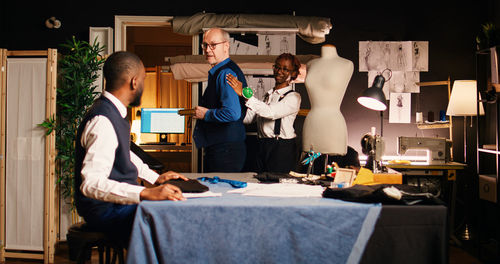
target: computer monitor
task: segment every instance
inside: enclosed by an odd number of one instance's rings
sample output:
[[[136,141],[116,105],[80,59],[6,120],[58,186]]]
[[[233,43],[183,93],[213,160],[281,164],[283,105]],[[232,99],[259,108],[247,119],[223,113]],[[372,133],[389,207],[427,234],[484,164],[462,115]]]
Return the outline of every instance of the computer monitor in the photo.
[[[141,133],[155,133],[160,134],[160,143],[168,143],[167,134],[185,134],[185,116],[179,115],[178,111],[184,108],[141,108]]]

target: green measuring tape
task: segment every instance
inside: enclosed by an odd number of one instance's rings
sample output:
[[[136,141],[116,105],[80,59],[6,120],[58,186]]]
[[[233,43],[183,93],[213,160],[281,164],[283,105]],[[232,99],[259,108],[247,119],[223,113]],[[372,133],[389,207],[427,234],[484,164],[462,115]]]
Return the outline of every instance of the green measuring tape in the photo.
[[[253,96],[253,91],[250,87],[246,87],[242,89],[242,94],[244,98],[249,99]]]

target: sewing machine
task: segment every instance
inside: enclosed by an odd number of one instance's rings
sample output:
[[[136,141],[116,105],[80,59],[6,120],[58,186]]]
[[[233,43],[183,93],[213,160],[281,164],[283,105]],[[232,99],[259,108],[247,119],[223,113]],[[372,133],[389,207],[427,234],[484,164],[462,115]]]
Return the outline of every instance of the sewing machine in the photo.
[[[450,161],[450,154],[451,142],[445,138],[435,137],[411,137],[400,136],[398,139],[398,154],[403,155],[409,150],[427,150],[427,160],[429,164],[444,164]]]
[[[370,134],[368,133],[363,136],[361,140],[362,152],[370,157],[370,159],[373,163],[372,171],[377,172],[383,171],[382,158],[385,151],[385,143],[383,139],[380,135],[376,135],[374,131]],[[370,168],[371,164],[368,167]]]

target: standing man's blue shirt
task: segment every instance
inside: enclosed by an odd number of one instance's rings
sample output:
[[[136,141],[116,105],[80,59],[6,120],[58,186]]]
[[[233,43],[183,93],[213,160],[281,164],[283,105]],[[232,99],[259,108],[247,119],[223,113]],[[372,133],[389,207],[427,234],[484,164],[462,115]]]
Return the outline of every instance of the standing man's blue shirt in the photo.
[[[239,96],[235,93],[233,89],[226,80],[226,74],[231,74],[236,77],[237,75],[232,69],[227,67],[221,70],[217,76],[214,76],[218,69],[226,65],[230,61],[230,57],[226,59],[212,68],[209,72],[209,78],[215,78],[216,86],[220,95],[220,100],[222,104],[222,107],[218,109],[209,109],[206,114],[204,120],[208,122],[226,122],[237,121],[241,116],[241,109]],[[247,86],[246,85],[246,79],[243,83],[243,87]]]
[[[228,58],[213,67],[209,72],[208,79],[208,84],[201,98],[199,105],[208,109],[203,120],[197,120],[193,136],[197,148],[205,147],[228,142],[240,142],[245,140],[246,136],[245,128],[243,124],[243,119],[246,113],[246,107],[242,98],[239,97],[233,89],[227,82],[226,78],[227,74],[231,74],[236,77],[242,82],[243,86],[247,85],[244,75],[238,65]]]

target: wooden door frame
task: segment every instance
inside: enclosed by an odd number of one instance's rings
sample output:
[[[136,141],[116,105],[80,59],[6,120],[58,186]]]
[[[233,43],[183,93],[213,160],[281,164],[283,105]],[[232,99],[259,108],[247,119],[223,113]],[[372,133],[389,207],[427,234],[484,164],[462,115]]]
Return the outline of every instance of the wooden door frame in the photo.
[[[115,38],[114,47],[114,51],[126,50],[127,31],[127,27],[130,26],[140,27],[171,26],[172,22],[173,16],[125,16],[115,15],[115,25],[114,32]],[[193,142],[192,146],[191,159],[191,172],[198,172],[198,150]],[[199,35],[192,35],[192,55],[199,55]],[[192,83],[192,106],[198,105],[198,83]],[[195,123],[193,118],[192,126],[194,129]]]

